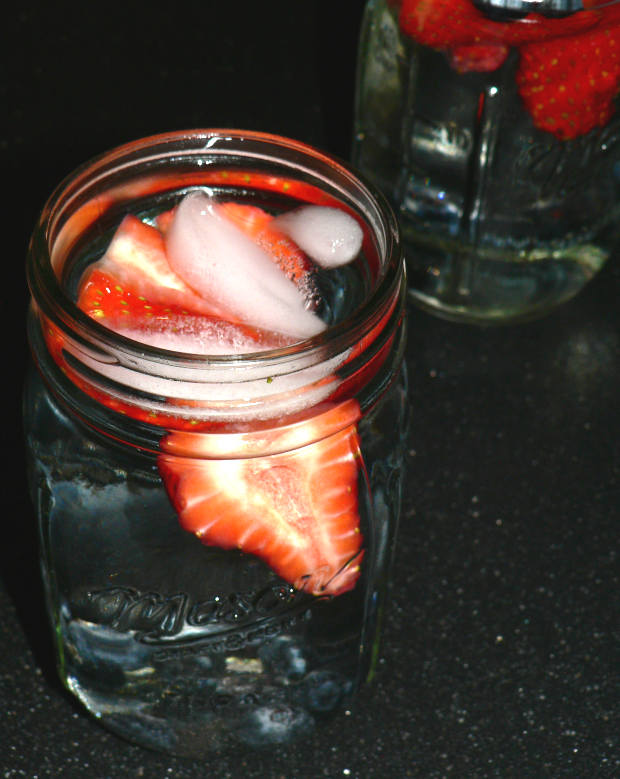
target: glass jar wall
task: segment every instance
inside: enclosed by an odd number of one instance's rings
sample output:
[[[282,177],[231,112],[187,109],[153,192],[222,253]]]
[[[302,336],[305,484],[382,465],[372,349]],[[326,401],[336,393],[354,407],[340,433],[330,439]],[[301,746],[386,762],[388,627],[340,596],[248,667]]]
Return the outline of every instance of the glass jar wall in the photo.
[[[69,690],[109,729],[148,747],[192,756],[242,743],[261,747],[304,736],[315,725],[339,710],[369,676],[377,645],[399,515],[403,450],[407,427],[406,381],[403,371],[405,281],[397,226],[383,198],[339,163],[313,149],[283,138],[217,129],[173,134],[138,141],[104,155],[70,176],[51,197],[34,232],[27,264],[32,297],[28,331],[34,359],[24,398],[31,489],[38,516],[43,574],[61,678]],[[87,272],[102,259],[128,213],[153,228],[191,192],[274,215],[311,203],[348,213],[362,226],[363,247],[350,265],[313,274],[316,310],[326,325],[316,336],[260,351],[218,355],[172,352],[113,331],[79,305]],[[132,304],[121,284],[100,291],[99,306],[112,295]]]

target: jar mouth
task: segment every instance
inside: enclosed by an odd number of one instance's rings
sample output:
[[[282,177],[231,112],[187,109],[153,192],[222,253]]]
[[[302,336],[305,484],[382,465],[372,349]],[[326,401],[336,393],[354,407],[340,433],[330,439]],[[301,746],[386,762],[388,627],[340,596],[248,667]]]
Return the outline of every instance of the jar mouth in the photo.
[[[396,218],[382,194],[346,164],[308,145],[279,136],[242,130],[208,129],[159,134],[121,146],[84,164],[62,182],[44,207],[28,253],[27,272],[35,311],[49,351],[72,382],[109,407],[135,408],[160,420],[154,424],[168,425],[168,417],[222,421],[270,419],[275,416],[300,413],[337,394],[342,381],[357,391],[370,371],[377,371],[403,318],[405,294],[404,261]],[[93,231],[118,225],[124,216],[135,213],[136,204],[169,199],[208,186],[225,175],[244,181],[249,168],[259,190],[289,198],[288,186],[295,185],[295,203],[334,204],[355,216],[364,234],[363,266],[359,270],[362,291],[342,316],[317,335],[281,347],[244,353],[216,354],[177,352],[133,340],[102,325],[79,308],[70,292],[72,264],[82,244],[88,245]]]
[[[114,148],[79,167],[60,184],[44,206],[31,243],[28,260],[28,281],[34,301],[45,317],[65,333],[99,351],[109,352],[135,363],[175,366],[181,371],[209,367],[212,373],[252,365],[275,369],[281,364],[292,365],[299,358],[306,366],[313,354],[324,360],[326,347],[335,354],[358,342],[375,326],[397,291],[402,260],[396,219],[384,196],[361,174],[339,160],[309,145],[280,136],[253,131],[224,129],[197,129],[154,135]],[[199,188],[213,163],[234,159],[270,165],[277,161],[282,169],[302,176],[310,192],[325,187],[331,196],[345,203],[355,196],[358,217],[376,248],[379,264],[370,292],[350,314],[317,335],[277,348],[234,354],[211,354],[174,351],[135,341],[111,330],[90,317],[78,307],[61,282],[65,261],[80,227],[91,226],[123,201],[142,196],[158,181],[162,185],[173,184],[184,189]],[[130,171],[138,165],[155,166],[178,164],[180,160],[194,161],[196,172],[179,175],[148,171],[139,184],[113,183],[121,171]]]

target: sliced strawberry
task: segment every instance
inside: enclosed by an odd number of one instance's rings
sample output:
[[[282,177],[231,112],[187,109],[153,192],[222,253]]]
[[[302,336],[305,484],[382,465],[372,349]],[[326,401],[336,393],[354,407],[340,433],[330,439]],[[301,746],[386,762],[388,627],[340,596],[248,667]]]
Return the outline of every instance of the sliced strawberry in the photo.
[[[162,235],[165,235],[171,224],[175,214],[176,208],[172,208],[160,213],[156,216],[154,221],[155,227],[159,230]]]
[[[195,186],[214,186],[238,189],[242,191],[252,190],[267,191],[288,196],[302,202],[313,203],[319,205],[339,205],[339,201],[320,187],[299,180],[249,169],[233,168],[229,169],[210,166],[207,170],[201,169],[193,172],[180,174],[173,172],[165,176],[159,176],[150,184],[147,180],[141,190],[132,194],[133,196],[150,194],[161,190],[163,184],[167,183],[167,188],[180,190]],[[330,165],[338,164],[329,159]]]
[[[171,269],[166,254],[163,236],[158,229],[144,223],[133,215],[127,215],[117,229],[107,250],[101,259],[91,268],[87,270],[87,274],[97,269],[109,274],[123,288],[129,288],[148,299],[151,304],[177,305],[189,312],[222,317],[222,312],[215,301],[206,301],[189,288],[185,282]]]
[[[80,286],[78,306],[91,317],[110,329],[134,340],[169,350],[213,354],[251,352],[283,347],[292,343],[289,337],[204,314],[203,310],[211,311],[213,307],[193,292],[169,267],[160,229],[146,224],[131,215],[122,221],[102,260],[88,268]],[[148,423],[174,429],[202,430],[220,429],[221,425],[204,414],[205,401],[177,398],[171,403],[185,409],[181,415],[175,414],[172,404],[170,411],[142,409],[108,394],[69,367],[64,358],[64,343],[59,331],[49,324],[50,350],[62,368],[78,386],[109,408]],[[260,241],[276,262],[289,269],[291,277],[300,283],[312,273],[307,269],[311,262],[292,242],[270,227],[273,217],[260,208],[231,202],[219,206],[229,219],[240,226],[248,236]],[[316,384],[316,403],[327,397],[340,400],[352,397],[378,370],[389,352],[390,342],[354,371],[343,367],[342,379],[332,374],[317,383],[317,376],[308,378]],[[355,360],[362,351],[369,349],[391,314],[392,308],[363,340],[343,357],[344,364]],[[164,228],[174,218],[174,208],[158,216],[156,223]],[[301,404],[280,404],[274,414],[294,413]],[[199,408],[195,419],[190,418],[190,408]],[[231,422],[223,426],[230,430],[236,425]],[[330,370],[337,370],[337,360]],[[304,288],[311,288],[312,280]]]
[[[81,281],[77,304],[81,309],[110,329],[137,340],[173,350],[211,354],[230,354],[274,348],[290,344],[290,340],[283,336],[237,323],[229,317],[223,318],[216,302],[205,300],[190,289],[169,265],[161,232],[129,214],[123,219],[102,259],[87,269]]]
[[[602,11],[604,18],[597,27],[572,37],[558,39],[522,46],[517,81],[520,95],[536,126],[563,140],[575,138],[607,123],[614,110],[614,100],[620,84],[620,15],[614,6]]]
[[[359,578],[363,554],[357,495],[361,459],[356,425],[361,413],[356,400],[319,406],[289,417],[256,424],[197,423],[147,411],[110,395],[73,367],[64,357],[65,343],[58,330],[48,328],[50,350],[71,380],[103,405],[146,422],[174,429],[163,437],[157,465],[182,527],[199,536],[204,543],[226,549],[236,548],[259,557],[280,576],[299,589],[317,595],[335,596],[353,589]],[[112,330],[142,342],[162,346],[162,338],[183,339],[192,346],[215,328],[224,352],[230,353],[282,346],[283,337],[202,314],[194,292],[180,284],[168,265],[159,230],[127,217],[102,260],[88,269],[79,289],[78,307]],[[275,253],[274,246],[281,250],[276,262],[293,256],[292,273],[306,273],[305,256],[268,226],[272,218],[259,210],[228,205],[230,219],[244,222],[244,231]],[[374,331],[367,336],[371,342],[378,336]],[[154,296],[145,296],[145,286]]]
[[[249,236],[255,239],[265,230],[273,218],[269,213],[259,207],[233,201],[225,201],[220,203],[220,212],[233,222]]]
[[[468,45],[464,44],[454,46],[450,52],[450,62],[453,68],[459,72],[488,72],[493,71],[500,67],[504,62],[508,54],[509,48],[504,44]]]
[[[278,334],[200,314],[191,314],[184,308],[176,304],[164,304],[155,302],[141,294],[141,289],[121,285],[118,278],[95,266],[83,281],[77,304],[83,311],[110,329],[135,340],[169,350],[207,354],[237,354],[277,348],[290,344],[290,340]]]
[[[152,413],[110,395],[73,368],[64,358],[64,340],[51,325],[47,334],[50,351],[72,381],[106,407],[149,423],[175,429],[162,438],[158,466],[165,486],[183,527],[199,536],[203,543],[256,555],[284,579],[301,590],[318,595],[338,595],[354,588],[360,575],[360,565],[363,555],[357,493],[361,459],[356,424],[360,416],[359,404],[353,400],[250,426],[201,422],[196,424],[161,413]],[[194,344],[215,328],[225,354],[281,346],[284,337],[222,320],[202,312],[203,301],[170,270],[159,230],[127,216],[101,261],[88,269],[79,289],[78,307],[110,329],[140,341],[161,346],[163,337]],[[258,209],[227,204],[227,218],[243,223],[242,230],[266,247],[278,263],[289,260],[292,279],[307,273],[305,256],[269,226],[271,217]],[[382,320],[363,342],[368,347],[378,334]],[[201,431],[182,433],[181,429]]]
[[[77,304],[88,315],[113,331],[143,343],[172,350],[210,354],[246,353],[278,348],[289,344],[290,340],[277,334],[199,314],[191,314],[176,304],[167,305],[151,302],[132,287],[122,287],[118,279],[95,265],[87,274],[82,284]],[[59,366],[75,385],[106,407],[152,425],[194,430],[216,429],[220,426],[212,422],[201,422],[162,411],[158,413],[124,401],[98,387],[69,364],[65,356],[65,341],[58,329],[48,322],[44,332],[50,353]]]
[[[214,444],[211,437],[206,437],[204,447],[199,438],[173,432],[164,439],[158,464],[166,489],[184,528],[197,535],[204,544],[227,549],[236,548],[259,557],[279,575],[298,589],[317,595],[337,595],[354,588],[360,574],[359,565],[363,554],[358,512],[357,481],[361,461],[356,424],[360,414],[358,405],[353,401],[336,406],[296,427],[288,446],[296,439],[302,444],[289,451],[242,459],[225,459],[226,444]],[[170,451],[189,451],[194,446],[195,457],[172,455]],[[269,448],[269,434],[263,430],[260,434],[260,445]],[[281,445],[282,428],[275,428]],[[209,459],[204,452],[216,454],[217,459]],[[239,442],[233,438],[235,448]]]

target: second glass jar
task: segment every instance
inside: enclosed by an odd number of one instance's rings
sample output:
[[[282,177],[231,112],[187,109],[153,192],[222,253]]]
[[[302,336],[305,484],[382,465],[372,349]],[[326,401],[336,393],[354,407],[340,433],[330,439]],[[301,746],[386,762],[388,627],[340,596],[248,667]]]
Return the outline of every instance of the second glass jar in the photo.
[[[620,68],[615,48],[620,36],[620,5],[616,2],[582,4],[492,0],[369,0],[364,17],[359,52],[353,162],[388,194],[401,224],[408,262],[410,293],[415,303],[443,317],[488,324],[523,320],[544,314],[575,295],[600,270],[618,242],[620,219],[620,120],[616,107]]]

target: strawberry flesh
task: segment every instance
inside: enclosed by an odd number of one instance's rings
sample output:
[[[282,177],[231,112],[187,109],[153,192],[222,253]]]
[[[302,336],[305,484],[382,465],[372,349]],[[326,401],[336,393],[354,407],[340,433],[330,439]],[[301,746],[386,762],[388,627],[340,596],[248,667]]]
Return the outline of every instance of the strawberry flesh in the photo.
[[[151,304],[177,305],[190,312],[215,316],[222,316],[222,310],[215,301],[206,300],[198,295],[171,269],[166,253],[163,235],[158,229],[144,223],[132,215],[127,215],[117,229],[110,244],[102,258],[88,269],[85,279],[98,268],[113,277],[120,286],[131,288],[149,300]]]
[[[291,340],[279,334],[197,313],[189,313],[187,309],[177,304],[165,304],[153,301],[140,293],[141,289],[126,277],[124,286],[116,276],[104,271],[100,266],[89,272],[81,287],[77,305],[86,313],[113,331],[139,342],[175,351],[205,354],[228,354],[253,352],[281,347],[290,344]]]
[[[300,590],[316,595],[338,595],[352,589],[360,576],[360,564],[363,554],[358,509],[357,485],[360,457],[359,442],[355,423],[359,415],[359,406],[350,403],[335,407],[326,414],[349,415],[346,427],[326,436],[321,416],[308,420],[304,426],[303,435],[319,439],[297,449],[266,456],[243,459],[185,457],[164,453],[159,456],[158,466],[170,498],[177,511],[181,525],[188,531],[196,534],[204,544],[226,549],[236,548],[259,557],[282,578]],[[162,443],[162,449],[188,449],[192,439],[182,433],[172,433]],[[195,453],[201,454],[199,442]]]
[[[620,84],[620,16],[613,6],[605,12],[607,22],[573,37],[522,46],[517,81],[520,95],[536,126],[553,134],[560,139],[567,140],[583,135],[593,129],[607,124],[614,110],[613,102]]]

